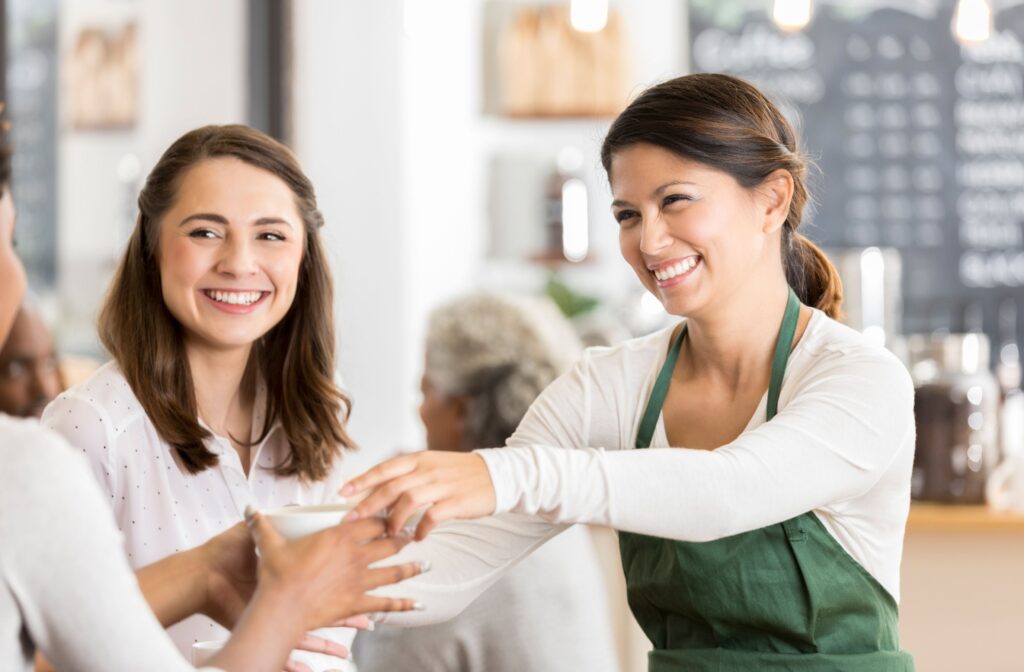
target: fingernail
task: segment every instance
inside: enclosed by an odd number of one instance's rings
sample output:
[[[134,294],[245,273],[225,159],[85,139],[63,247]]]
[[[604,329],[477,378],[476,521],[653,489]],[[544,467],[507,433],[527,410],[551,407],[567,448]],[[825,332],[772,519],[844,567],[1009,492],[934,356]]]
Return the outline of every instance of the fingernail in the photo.
[[[371,618],[368,622],[367,627],[364,629],[367,631],[371,631],[371,632],[375,630],[375,623]]]
[[[343,496],[347,496],[352,494],[354,490],[353,486],[350,484],[345,484],[341,489],[339,493]]]
[[[404,527],[393,534],[394,537],[400,539],[412,539],[412,532]]]
[[[256,509],[250,504],[245,507],[244,513],[244,517],[247,524],[251,526],[256,513]]]
[[[358,520],[360,516],[355,510],[351,510],[343,517],[342,522],[349,522],[353,521]]]
[[[371,626],[378,622],[382,621],[384,617],[384,614],[380,612],[374,612],[367,615],[369,621]]]
[[[413,610],[420,611],[425,611],[426,609],[426,605],[418,601],[413,603]]]
[[[432,561],[428,560],[418,562],[420,574],[425,573],[430,571],[432,567]]]

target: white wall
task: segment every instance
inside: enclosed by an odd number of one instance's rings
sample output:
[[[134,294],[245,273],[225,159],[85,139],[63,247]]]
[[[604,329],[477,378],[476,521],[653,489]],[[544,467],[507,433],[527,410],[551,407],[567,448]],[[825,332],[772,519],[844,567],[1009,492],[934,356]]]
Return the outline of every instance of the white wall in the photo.
[[[404,161],[407,150],[403,125],[403,80],[401,3],[396,0],[375,0],[371,2],[338,2],[334,0],[305,0],[294,4],[294,148],[317,189],[319,203],[326,220],[325,238],[335,273],[335,307],[338,330],[340,371],[355,400],[350,430],[364,449],[354,462],[362,463],[397,447],[412,432],[414,398],[410,378],[414,366],[409,355],[408,335],[411,273],[408,267],[408,200],[409,176]]]
[[[164,149],[176,138],[193,127],[213,123],[245,122],[247,102],[247,4],[245,0],[152,0],[130,3],[108,0],[62,0],[60,7],[60,48],[63,61],[81,27],[111,26],[133,17],[138,22],[140,91],[138,121],[134,128],[115,131],[74,131],[66,122],[66,110],[62,110],[58,157],[58,282],[62,316],[59,332],[64,350],[97,353],[94,318],[134,220],[136,196],[142,180]],[[119,178],[118,169],[126,157],[136,157],[139,173],[137,180]]]
[[[304,0],[295,4],[294,121],[296,151],[319,190],[336,277],[341,372],[356,401],[351,430],[367,450],[354,463],[369,462],[398,448],[421,448],[423,436],[415,411],[425,321],[431,308],[456,294],[524,275],[534,284],[539,278],[537,272],[521,268],[510,274],[487,259],[487,173],[490,156],[496,148],[516,146],[553,153],[567,142],[580,145],[593,169],[594,248],[603,262],[588,274],[593,283],[616,286],[636,282],[619,261],[615,231],[607,214],[610,200],[596,158],[604,126],[595,122],[509,123],[481,116],[483,0],[446,0],[443,8],[423,0],[378,0],[371,2]],[[673,0],[623,0],[613,4],[623,11],[636,54],[634,66],[637,89],[680,72],[685,54],[685,7]]]

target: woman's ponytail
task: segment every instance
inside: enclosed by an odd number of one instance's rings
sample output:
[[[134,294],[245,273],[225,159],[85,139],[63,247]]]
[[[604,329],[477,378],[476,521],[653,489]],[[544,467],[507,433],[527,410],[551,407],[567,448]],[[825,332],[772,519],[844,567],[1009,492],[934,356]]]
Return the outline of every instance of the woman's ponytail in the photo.
[[[840,319],[843,296],[842,284],[838,271],[822,250],[809,239],[798,232],[789,229],[787,225],[783,247],[783,260],[787,281],[794,290],[802,303],[819,309],[834,319]]]

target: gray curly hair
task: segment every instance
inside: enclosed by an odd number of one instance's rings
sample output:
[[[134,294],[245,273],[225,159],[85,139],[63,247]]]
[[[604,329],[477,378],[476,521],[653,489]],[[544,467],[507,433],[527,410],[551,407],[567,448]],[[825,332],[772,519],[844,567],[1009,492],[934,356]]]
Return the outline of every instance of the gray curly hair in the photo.
[[[531,404],[541,391],[578,359],[582,346],[572,326],[553,302],[546,298],[490,293],[479,293],[460,298],[435,310],[429,320],[426,341],[426,359],[425,378],[442,394],[469,397],[467,426],[469,443],[476,447],[502,446],[515,430]]]

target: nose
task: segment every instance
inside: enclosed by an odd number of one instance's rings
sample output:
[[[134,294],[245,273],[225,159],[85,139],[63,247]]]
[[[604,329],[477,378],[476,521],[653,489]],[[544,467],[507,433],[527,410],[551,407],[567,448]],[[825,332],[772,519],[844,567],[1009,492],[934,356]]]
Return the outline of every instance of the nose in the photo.
[[[249,240],[240,236],[229,236],[221,248],[222,254],[216,266],[216,272],[233,277],[242,277],[255,274],[258,268],[253,248]]]
[[[641,230],[640,249],[643,254],[649,256],[655,256],[662,250],[671,245],[671,236],[666,223],[660,211],[656,211],[642,217]]]

